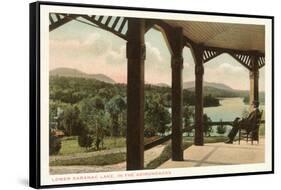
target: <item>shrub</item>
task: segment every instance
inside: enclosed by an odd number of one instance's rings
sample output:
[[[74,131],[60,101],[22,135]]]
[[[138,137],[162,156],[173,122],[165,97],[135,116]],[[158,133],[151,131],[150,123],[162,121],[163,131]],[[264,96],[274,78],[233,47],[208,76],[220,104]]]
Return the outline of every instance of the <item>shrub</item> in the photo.
[[[220,134],[224,134],[226,131],[226,127],[223,125],[218,125],[217,128],[217,133]]]
[[[78,143],[80,147],[85,147],[87,149],[91,147],[92,147],[92,145],[94,140],[93,136],[84,132],[85,133],[81,133],[78,137]]]
[[[50,131],[49,136],[49,155],[57,155],[59,152],[61,148],[61,139],[58,137],[54,135],[56,134],[52,131]]]
[[[155,129],[151,127],[148,127],[144,129],[144,136],[147,137],[152,137],[156,135],[156,130]]]

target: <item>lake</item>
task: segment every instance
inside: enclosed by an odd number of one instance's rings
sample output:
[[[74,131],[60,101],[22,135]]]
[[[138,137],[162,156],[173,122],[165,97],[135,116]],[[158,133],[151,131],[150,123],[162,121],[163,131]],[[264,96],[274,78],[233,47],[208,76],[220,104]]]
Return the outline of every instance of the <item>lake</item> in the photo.
[[[221,121],[219,120],[228,121],[232,121],[237,117],[242,117],[243,112],[248,111],[249,107],[249,105],[247,105],[243,102],[243,98],[239,97],[234,97],[236,98],[221,98],[220,101],[220,106],[214,107],[210,107],[204,108],[204,113],[208,115],[211,119],[213,121]],[[216,130],[216,126],[214,126],[213,129],[214,132],[210,134],[213,135],[217,135]],[[228,134],[228,133],[231,128],[230,126],[227,126],[227,130],[226,134]],[[260,105],[260,110],[264,110],[264,105]]]
[[[222,105],[215,107],[210,107],[204,108],[204,113],[206,113],[212,120],[213,121],[218,121],[221,119],[224,121],[232,121],[237,117],[242,117],[242,112],[243,114],[244,110],[248,111],[249,107],[249,105],[247,105],[243,102],[243,98],[239,97],[234,97],[236,98],[221,98],[220,100],[220,104]],[[260,110],[264,110],[264,105],[260,105]]]
[[[232,121],[237,117],[238,117],[242,118],[243,112],[248,111],[249,109],[249,105],[245,104],[243,101],[243,97],[235,97],[233,98],[220,98],[220,106],[212,107],[205,107],[204,109],[204,113],[208,115],[208,117],[210,117],[212,121],[221,121],[219,120],[226,121]],[[216,131],[216,126],[213,126],[213,131],[210,136],[215,136],[219,135]],[[231,126],[226,126],[226,133],[223,135],[225,136],[228,134],[231,129]],[[260,110],[264,110],[264,104],[261,104],[259,107]],[[166,135],[171,133],[171,131],[170,131],[166,133]],[[169,109],[169,112],[171,112],[171,109]],[[188,134],[183,134],[186,135]]]
[[[248,110],[249,109],[249,105],[244,104],[243,99],[243,98],[238,97],[236,98],[224,98],[220,99],[220,106],[214,107],[210,107],[204,108],[204,113],[206,113],[212,120],[213,121],[218,121],[222,119],[224,121],[232,121],[237,117],[241,117],[243,112]]]

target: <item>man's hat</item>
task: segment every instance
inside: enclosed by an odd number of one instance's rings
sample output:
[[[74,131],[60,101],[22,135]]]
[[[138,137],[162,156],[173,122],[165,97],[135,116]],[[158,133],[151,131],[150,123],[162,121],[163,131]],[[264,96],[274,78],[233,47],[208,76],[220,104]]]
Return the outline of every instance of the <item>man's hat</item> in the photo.
[[[251,103],[255,106],[253,107],[258,107],[259,105],[259,101],[254,101]]]

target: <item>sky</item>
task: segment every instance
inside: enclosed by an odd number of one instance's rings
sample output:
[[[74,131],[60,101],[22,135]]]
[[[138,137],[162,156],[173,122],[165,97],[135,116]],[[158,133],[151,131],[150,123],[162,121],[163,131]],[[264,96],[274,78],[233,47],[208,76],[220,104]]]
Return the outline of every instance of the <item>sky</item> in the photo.
[[[96,74],[100,73],[108,76],[119,83],[126,83],[127,75],[126,41],[106,31],[74,20],[50,32],[50,70],[63,67],[73,68],[89,74]],[[153,84],[162,83],[171,84],[171,61],[170,53],[161,32],[151,28],[145,35],[146,54],[145,67],[145,82]],[[223,54],[204,64],[204,81],[210,82],[223,83],[234,89],[249,90],[249,71],[233,58],[227,54]],[[185,47],[183,51],[184,64],[183,75],[183,81],[195,81],[194,66],[194,61],[189,48]],[[260,71],[259,90],[264,91],[265,76],[264,67]]]

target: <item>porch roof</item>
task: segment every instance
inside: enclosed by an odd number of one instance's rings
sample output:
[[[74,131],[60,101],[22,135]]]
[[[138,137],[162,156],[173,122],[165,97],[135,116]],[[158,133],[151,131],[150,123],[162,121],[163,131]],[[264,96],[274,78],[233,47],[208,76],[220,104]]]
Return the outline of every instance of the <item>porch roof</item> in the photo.
[[[186,21],[165,20],[163,21],[173,27],[183,27],[183,34],[192,41],[196,43],[201,44],[207,47],[213,47],[218,48],[235,50],[242,51],[257,51],[264,54],[265,50],[265,25],[240,24],[210,22]]]

